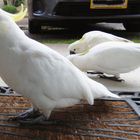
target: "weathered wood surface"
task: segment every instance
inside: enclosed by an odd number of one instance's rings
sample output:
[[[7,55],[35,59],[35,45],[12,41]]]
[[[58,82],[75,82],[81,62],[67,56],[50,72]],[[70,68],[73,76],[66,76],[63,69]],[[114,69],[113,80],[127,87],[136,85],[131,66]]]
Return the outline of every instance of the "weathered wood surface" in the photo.
[[[21,125],[16,122],[9,122],[6,120],[10,117],[15,115],[20,112],[24,111],[31,106],[28,100],[22,97],[10,96],[1,96],[0,99],[0,140],[95,140],[105,140],[118,139],[116,140],[140,139],[140,119],[131,107],[124,101],[95,100],[95,106],[91,106],[83,102],[75,106],[59,110],[55,110],[52,114],[50,119],[42,124],[34,125]]]

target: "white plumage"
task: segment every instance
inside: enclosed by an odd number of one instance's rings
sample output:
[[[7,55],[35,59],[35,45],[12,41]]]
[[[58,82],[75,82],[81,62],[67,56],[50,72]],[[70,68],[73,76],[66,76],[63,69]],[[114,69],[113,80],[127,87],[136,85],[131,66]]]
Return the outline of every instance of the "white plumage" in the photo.
[[[117,78],[122,73],[126,73],[131,71],[139,67],[140,65],[140,44],[136,43],[129,43],[110,41],[112,42],[108,42],[102,43],[96,46],[91,49],[85,54],[84,55],[78,54],[68,56],[68,59],[76,66],[83,71],[86,71],[91,70],[100,72],[116,76]]]
[[[73,43],[69,45],[68,49],[70,52],[77,53],[82,53],[101,43],[109,41],[114,41],[127,42],[131,42],[131,41],[124,38],[119,37],[111,34],[100,31],[92,31],[85,33],[80,40],[78,40]]]
[[[40,109],[46,117],[50,117],[51,111],[55,108],[59,108],[71,106],[78,103],[82,99],[87,100],[89,104],[93,104],[95,98],[99,98],[104,96],[117,97],[119,96],[113,94],[105,87],[101,84],[94,81],[90,79],[70,62],[70,61],[58,53],[52,50],[46,46],[32,39],[28,38],[20,28],[7,16],[0,9],[0,43],[1,41],[0,48],[0,75],[5,82],[18,93],[22,94],[23,96],[27,97],[32,101],[33,105]]]

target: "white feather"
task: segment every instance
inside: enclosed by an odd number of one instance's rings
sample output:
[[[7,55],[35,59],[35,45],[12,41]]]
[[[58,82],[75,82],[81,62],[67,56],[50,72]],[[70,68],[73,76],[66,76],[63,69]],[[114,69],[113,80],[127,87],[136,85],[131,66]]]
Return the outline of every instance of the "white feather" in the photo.
[[[58,108],[71,106],[77,103],[82,99],[87,100],[89,104],[93,104],[95,97],[99,98],[103,96],[118,97],[118,96],[113,94],[107,90],[104,86],[96,82],[91,80],[68,60],[63,56],[44,45],[34,40],[27,37],[24,33],[10,18],[0,11],[0,42],[1,40],[0,49],[0,75],[5,82],[18,93],[22,94],[24,96],[29,98],[36,107],[37,107],[48,117],[50,116],[51,112],[54,108]]]
[[[89,50],[89,52],[83,55],[79,54],[68,56],[68,59],[81,70],[84,71],[92,70],[102,72],[108,74],[114,75],[118,75],[122,73],[126,73],[131,71],[139,67],[140,65],[140,44],[136,43],[131,43],[119,42],[112,41],[108,42],[102,43]]]
[[[82,53],[101,43],[111,41],[131,42],[131,41],[124,38],[120,37],[107,33],[100,31],[92,31],[85,33],[80,40],[78,40],[68,46],[68,50],[71,51],[75,52],[76,53]]]

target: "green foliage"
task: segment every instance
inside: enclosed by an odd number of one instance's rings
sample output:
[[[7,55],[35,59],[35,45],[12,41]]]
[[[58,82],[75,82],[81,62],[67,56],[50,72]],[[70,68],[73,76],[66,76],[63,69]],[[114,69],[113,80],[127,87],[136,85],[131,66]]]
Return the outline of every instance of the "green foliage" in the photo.
[[[7,0],[3,0],[4,5],[12,5],[17,7],[21,5],[23,3],[24,5],[25,1],[26,0],[9,0],[11,1]]]
[[[14,13],[13,14],[17,12],[17,10],[15,6],[11,5],[6,5],[2,7],[2,9],[10,13]]]
[[[21,5],[23,3],[24,5],[25,0],[16,0],[14,5],[17,7]]]

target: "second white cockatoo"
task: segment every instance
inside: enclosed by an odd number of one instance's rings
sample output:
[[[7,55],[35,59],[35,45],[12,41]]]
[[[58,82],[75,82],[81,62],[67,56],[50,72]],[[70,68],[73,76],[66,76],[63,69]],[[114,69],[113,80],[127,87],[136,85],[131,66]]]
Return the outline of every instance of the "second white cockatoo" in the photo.
[[[22,30],[17,26],[15,22],[0,9],[0,75],[5,82],[13,89],[18,93],[30,99],[33,104],[35,108],[39,109],[39,111],[43,113],[43,116],[40,116],[34,119],[34,122],[37,122],[45,118],[49,118],[51,113],[53,109],[58,108],[62,108],[71,106],[79,103],[81,99],[86,100],[90,105],[94,105],[94,99],[103,97],[105,96],[118,98],[118,96],[112,93],[103,85],[97,82],[90,79],[70,62],[69,60],[55,51],[44,45],[26,36]],[[28,115],[24,114],[31,114],[30,110],[16,118],[19,119],[25,119]]]
[[[129,43],[121,42],[111,41],[109,42],[105,42],[97,45],[91,49],[85,54],[79,54],[69,55],[68,58],[71,62],[81,70],[84,71],[95,71],[111,75],[113,75],[114,76],[110,78],[112,79],[120,81],[122,81],[122,79],[120,79],[119,75],[123,73],[127,73],[136,69],[140,66],[140,44],[138,43]]]
[[[78,40],[68,46],[68,50],[70,51],[70,54],[85,53],[90,49],[95,46],[101,43],[111,41],[127,42],[131,42],[130,40],[120,37],[107,33],[100,31],[91,31],[86,33],[85,33],[80,40]]]

